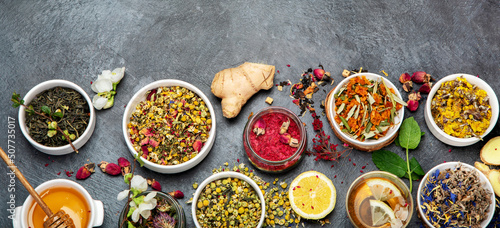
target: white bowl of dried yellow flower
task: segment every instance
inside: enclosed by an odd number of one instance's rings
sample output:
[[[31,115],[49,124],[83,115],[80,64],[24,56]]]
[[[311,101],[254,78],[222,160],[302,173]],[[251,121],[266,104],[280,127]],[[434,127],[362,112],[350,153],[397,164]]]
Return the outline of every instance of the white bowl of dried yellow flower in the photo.
[[[425,107],[424,115],[427,126],[434,136],[444,143],[454,146],[466,146],[471,145],[479,141],[487,135],[495,127],[499,114],[499,106],[498,99],[493,89],[483,80],[476,76],[465,74],[452,74],[441,79],[433,86],[428,96]]]
[[[262,227],[265,218],[266,208],[264,196],[257,183],[247,176],[241,173],[232,171],[225,171],[214,174],[203,181],[197,189],[194,195],[192,203],[192,218],[197,228],[206,227],[221,227],[224,223],[230,227],[253,227],[258,228]]]
[[[215,140],[216,127],[215,112],[209,100],[203,92],[193,85],[183,81],[170,79],[154,81],[140,89],[131,99],[127,105],[124,114],[122,123],[123,135],[130,152],[135,156],[139,155],[147,168],[160,173],[177,173],[185,171],[199,164],[209,153]]]

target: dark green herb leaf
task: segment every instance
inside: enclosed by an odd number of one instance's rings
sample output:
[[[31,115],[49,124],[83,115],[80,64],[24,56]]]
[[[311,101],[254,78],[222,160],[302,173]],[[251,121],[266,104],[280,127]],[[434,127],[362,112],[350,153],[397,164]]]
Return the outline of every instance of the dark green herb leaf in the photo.
[[[52,115],[60,118],[64,117],[63,116],[63,113],[61,112],[56,112]]]
[[[51,111],[49,107],[47,106],[42,106],[41,108],[42,112],[47,113],[45,114],[50,115]]]
[[[418,145],[420,143],[421,137],[421,132],[420,128],[418,124],[414,119],[413,117],[409,117],[403,121],[399,134],[399,143],[401,147],[408,149],[415,149]]]
[[[421,136],[424,136],[425,134],[426,133],[422,131],[421,134]]]
[[[12,107],[17,108],[21,105],[18,103],[12,103]]]
[[[395,138],[394,142],[396,146],[401,147],[400,143],[399,142],[399,135]]]
[[[425,175],[425,173],[424,171],[417,160],[416,161],[415,157],[412,157],[409,162],[410,164],[410,170],[414,173],[415,173],[421,177]]]
[[[406,162],[398,155],[390,151],[384,150],[379,150],[372,153],[372,160],[379,170],[384,171],[386,171],[394,174],[399,177],[403,177],[405,174],[407,169],[406,164]]]

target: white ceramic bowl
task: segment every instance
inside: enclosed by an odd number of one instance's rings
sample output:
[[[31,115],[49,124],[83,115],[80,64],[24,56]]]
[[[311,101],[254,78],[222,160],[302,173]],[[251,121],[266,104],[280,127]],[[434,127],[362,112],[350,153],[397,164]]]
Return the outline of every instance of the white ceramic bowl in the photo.
[[[89,225],[85,228],[96,227],[101,226],[103,222],[104,218],[104,209],[102,201],[92,199],[91,195],[79,184],[73,181],[65,179],[53,179],[55,180],[50,180],[43,183],[34,189],[36,192],[41,193],[48,189],[56,187],[63,187],[75,189],[77,191],[83,196],[85,200],[88,205],[91,214],[89,220]],[[13,221],[13,228],[28,228],[28,214],[31,206],[34,202],[33,196],[28,196],[24,202],[22,206],[15,208],[15,215]]]
[[[420,182],[417,193],[417,206],[420,217],[427,227],[434,228],[430,222],[426,219],[423,211],[421,207],[422,203],[421,195],[425,184],[427,184],[428,177],[434,173],[438,169],[442,171],[449,168],[452,169],[456,168],[460,163],[464,169],[465,168],[469,170],[473,170],[478,173],[482,187],[487,189],[491,193],[490,198],[493,202],[490,204],[488,216],[483,222],[482,220],[481,227],[486,227],[490,222],[493,217],[495,209],[495,194],[492,186],[485,175],[475,168],[475,167],[465,163],[457,162],[447,162],[438,165],[429,170]]]
[[[460,138],[449,135],[439,128],[435,122],[432,116],[431,109],[431,105],[432,99],[442,83],[454,80],[458,77],[462,76],[470,83],[477,86],[477,87],[486,91],[488,95],[492,113],[490,125],[483,135],[480,137],[483,138],[493,129],[496,124],[499,114],[499,106],[498,99],[495,93],[491,87],[487,83],[481,79],[475,76],[467,74],[453,74],[443,78],[434,84],[427,98],[425,106],[424,115],[427,126],[433,135],[438,139],[444,143],[454,146],[458,146],[462,147],[471,145],[481,140],[475,137],[467,138]]]
[[[146,93],[150,90],[160,87],[180,86],[188,89],[194,92],[204,101],[210,112],[212,121],[212,126],[207,140],[198,155],[186,162],[176,165],[162,165],[151,162],[141,157],[142,161],[144,161],[144,166],[154,171],[161,173],[177,173],[185,171],[199,164],[209,153],[215,141],[216,127],[216,119],[214,110],[210,101],[203,92],[191,84],[183,81],[171,79],[167,79],[165,80],[159,80],[151,83],[145,86],[135,93],[127,105],[123,117],[122,125],[124,139],[129,150],[134,156],[138,154],[130,140],[130,136],[127,125],[130,121],[130,117],[136,108],[137,104],[146,99]]]
[[[265,218],[265,201],[264,196],[256,182],[247,176],[243,174],[238,172],[228,171],[223,171],[225,172],[220,172],[212,175],[206,179],[200,184],[195,193],[193,198],[192,205],[192,211],[191,211],[194,223],[195,223],[196,227],[201,228],[201,226],[197,220],[196,213],[197,206],[197,202],[201,193],[206,185],[216,180],[227,178],[237,178],[245,181],[251,185],[254,189],[258,195],[261,202],[261,215],[260,220],[256,228],[261,228]]]
[[[352,138],[352,137],[345,133],[341,131],[340,127],[334,119],[337,114],[335,110],[335,98],[332,97],[328,102],[329,114],[330,123],[334,125],[332,127],[336,134],[340,134],[341,140],[350,145],[358,149],[367,151],[371,151],[379,149],[388,144],[392,142],[396,136],[401,125],[404,117],[404,111],[405,107],[401,108],[397,113],[394,119],[395,123],[388,131],[386,135],[378,139],[367,139],[363,142]],[[396,95],[400,98],[402,98],[398,90],[388,79],[377,74],[369,73],[358,73],[350,76],[341,81],[334,89],[331,96],[339,93],[340,89],[352,79],[352,78],[364,75],[367,79],[372,80],[379,81],[383,79],[385,83],[389,88],[393,88]]]
[[[79,149],[88,141],[92,134],[93,134],[96,122],[96,116],[92,101],[85,91],[81,87],[74,83],[69,81],[65,80],[56,79],[43,82],[39,84],[34,87],[27,93],[23,99],[25,102],[25,104],[29,104],[36,96],[46,90],[56,87],[64,87],[73,89],[78,92],[84,97],[87,102],[89,106],[90,114],[90,119],[87,127],[83,134],[77,139],[72,142],[75,148]],[[26,112],[24,107],[20,106],[18,118],[21,131],[27,140],[37,149],[47,154],[54,155],[62,155],[67,154],[73,152],[72,147],[68,144],[63,146],[57,147],[51,147],[43,145],[35,141],[30,137],[28,129],[26,127],[26,119],[25,121]]]

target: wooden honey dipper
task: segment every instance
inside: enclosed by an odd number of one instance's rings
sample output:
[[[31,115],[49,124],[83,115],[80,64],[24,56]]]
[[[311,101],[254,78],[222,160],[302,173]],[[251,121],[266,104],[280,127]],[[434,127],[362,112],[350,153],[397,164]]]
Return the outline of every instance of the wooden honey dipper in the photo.
[[[44,222],[44,228],[75,228],[73,220],[63,210],[59,210],[55,215],[45,203],[39,195],[29,183],[22,173],[19,170],[11,161],[8,157],[4,151],[0,146],[0,155],[9,168],[14,172],[16,176],[19,180],[24,186],[49,218]]]

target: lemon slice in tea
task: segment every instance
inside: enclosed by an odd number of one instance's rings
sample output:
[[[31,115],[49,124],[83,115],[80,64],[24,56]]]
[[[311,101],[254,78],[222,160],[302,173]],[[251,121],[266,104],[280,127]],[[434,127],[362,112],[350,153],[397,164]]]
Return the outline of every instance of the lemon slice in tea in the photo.
[[[378,178],[373,178],[375,179],[371,179],[366,182],[367,186],[369,187],[373,195],[376,200],[385,201],[395,197],[401,196],[401,192],[400,191],[394,184],[387,180]]]
[[[375,226],[380,226],[393,220],[395,220],[395,215],[393,210],[385,203],[381,201],[377,200],[370,200],[370,206],[372,217],[372,225]]]
[[[315,171],[307,171],[296,177],[292,182],[289,188],[289,197],[292,209],[300,216],[307,219],[319,219],[323,218],[327,215],[334,209],[336,200],[336,190],[331,180],[323,174]]]

